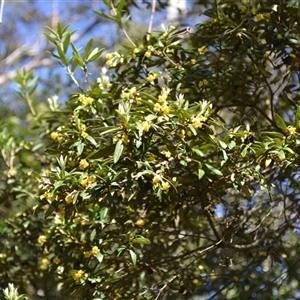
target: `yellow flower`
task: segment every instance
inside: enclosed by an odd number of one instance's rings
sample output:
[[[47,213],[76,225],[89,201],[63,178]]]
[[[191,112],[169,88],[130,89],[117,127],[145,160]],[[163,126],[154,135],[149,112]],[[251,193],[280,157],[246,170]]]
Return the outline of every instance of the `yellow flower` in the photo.
[[[165,151],[163,154],[167,157],[165,158],[170,158],[171,156],[171,152],[169,151]]]
[[[43,258],[41,262],[40,269],[45,270],[46,270],[49,264],[49,260],[47,258]]]
[[[168,115],[170,112],[170,107],[166,105],[164,106],[163,106],[161,110],[163,111],[161,112],[165,115]]]
[[[58,143],[62,143],[64,141],[64,137],[62,136],[58,136],[57,139]]]
[[[85,259],[86,258],[90,258],[92,255],[93,254],[89,251],[85,251],[84,254]]]
[[[107,66],[110,67],[114,67],[115,65],[113,61],[112,60],[108,60],[106,63]]]
[[[164,96],[163,95],[159,95],[158,98],[158,103],[163,104],[167,101],[166,100]]]
[[[111,60],[113,58],[113,54],[112,53],[108,53],[107,55],[106,53],[106,60]]]
[[[71,203],[72,203],[74,198],[73,197],[72,193],[68,194],[65,198],[65,201],[70,204]]]
[[[193,64],[196,64],[197,61],[195,60],[197,59],[191,59],[190,63],[191,61],[191,64],[195,65]]]
[[[99,248],[96,246],[94,246],[91,251],[91,254],[95,256],[100,252]]]
[[[47,239],[45,235],[40,235],[37,240],[39,244],[43,244],[46,240]]]
[[[85,96],[84,94],[80,94],[78,97],[78,100],[85,105],[92,105],[94,101],[94,99],[90,97]]]
[[[160,175],[155,175],[152,181],[152,184],[155,186],[162,180]]]
[[[95,182],[95,177],[93,176],[89,176],[89,177],[82,180],[80,181],[82,182],[80,182],[82,186],[86,188],[87,187],[91,184]]]
[[[148,121],[144,121],[142,124],[142,127],[143,131],[148,132],[150,130],[151,126],[151,125]]]
[[[144,57],[150,58],[151,56],[151,51],[146,51],[144,55],[146,56]]]
[[[198,279],[193,279],[193,281],[192,281],[194,285],[198,285],[200,283]]]
[[[160,112],[162,107],[159,103],[155,103],[153,110],[155,112]]]
[[[79,164],[79,169],[82,170],[86,169],[89,165],[89,163],[85,160],[87,159],[81,159],[80,163]]]
[[[200,47],[202,48],[198,48],[198,53],[201,55],[205,54],[207,51],[207,47],[205,46]]]
[[[52,132],[50,135],[51,139],[56,140],[58,138],[59,134],[56,132]]]
[[[162,183],[161,189],[164,191],[166,191],[170,188],[170,184],[167,182],[163,182],[165,183]]]
[[[204,80],[199,82],[198,85],[200,87],[209,85],[208,84],[208,82],[205,78]]]
[[[47,200],[51,202],[55,201],[56,197],[54,194],[47,192],[46,193],[45,191],[44,196]]]
[[[147,80],[149,83],[154,83],[152,82],[158,78],[158,73],[152,73],[148,75]]]
[[[57,257],[56,256],[53,260],[54,265],[55,264],[58,264],[62,261]]]
[[[82,132],[81,135],[83,138],[87,138],[89,136],[88,133],[84,132]]]
[[[79,270],[72,275],[72,276],[74,280],[78,282],[81,278],[85,277],[86,275],[83,270]]]
[[[240,8],[240,9],[242,12],[246,12],[247,8],[245,5],[241,5]]]
[[[130,141],[127,135],[125,134],[122,135],[122,140],[124,144],[128,144]]]
[[[184,140],[185,138],[185,131],[183,128],[179,134],[178,134],[181,139]]]
[[[257,14],[256,16],[256,20],[259,21],[264,19],[264,15],[262,14]]]
[[[138,222],[137,220],[135,224],[140,227],[143,227],[145,225],[145,221],[143,219],[139,219]]]
[[[192,117],[192,121],[191,119],[192,124],[191,124],[195,129],[200,128],[202,128],[203,124],[202,122],[208,118],[202,116],[198,116],[196,117]]]
[[[296,127],[292,126],[288,126],[287,128],[286,126],[286,130],[288,134],[292,135],[296,134],[297,130],[296,132]]]

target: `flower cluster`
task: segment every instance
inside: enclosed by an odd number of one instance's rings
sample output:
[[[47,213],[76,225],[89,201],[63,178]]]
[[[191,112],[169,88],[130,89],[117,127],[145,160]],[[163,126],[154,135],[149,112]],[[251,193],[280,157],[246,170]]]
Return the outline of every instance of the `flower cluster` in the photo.
[[[89,136],[87,132],[86,131],[86,125],[82,124],[80,124],[79,128],[80,134],[83,138],[87,138]]]
[[[99,85],[100,90],[106,90],[111,89],[109,88],[113,85],[110,82],[110,78],[107,74],[107,70],[104,66],[101,71],[100,77],[97,78],[97,82]]]
[[[82,180],[81,180],[80,184],[81,182],[81,184],[84,188],[88,188],[89,186],[90,185],[95,182],[95,178],[96,180],[95,176],[90,176],[86,178]]]
[[[295,135],[297,133],[296,128],[296,127],[289,125],[291,126],[287,126],[286,128],[286,132],[290,135]]]
[[[82,170],[86,169],[89,165],[89,164],[86,159],[81,159],[79,163],[79,169]]]
[[[42,195],[47,199],[45,200],[49,200],[47,201],[52,202],[56,200],[56,198],[55,194],[51,193],[47,191]]]
[[[81,94],[78,96],[78,100],[85,105],[92,105],[94,101],[94,99],[90,97],[85,96],[87,95]]]
[[[129,89],[122,90],[122,95],[124,99],[125,97],[125,99],[130,101],[134,101],[138,104],[140,104],[142,99],[140,96],[140,95],[139,91],[138,93],[136,87],[133,87]]]
[[[47,258],[43,258],[41,261],[40,265],[40,269],[42,270],[46,270],[47,269],[50,262],[49,261]]]
[[[64,137],[59,133],[56,131],[52,132],[50,135],[51,139],[52,139],[58,142],[58,143],[62,143],[64,141]]]
[[[152,183],[154,188],[158,188],[162,190],[163,191],[168,191],[170,187],[170,185],[167,181],[163,181],[163,179],[161,175],[157,174],[153,177]]]
[[[110,53],[106,54],[106,65],[109,67],[116,67],[118,63],[123,63],[124,59],[122,55],[117,52],[112,52],[114,53]]]
[[[85,251],[84,253],[84,257],[86,258],[90,258],[92,256],[97,256],[97,255],[100,251],[98,247],[96,246],[95,246],[89,251]]]
[[[212,106],[209,102],[205,101],[203,101],[199,103],[200,112],[196,115],[193,115],[191,118],[191,126],[196,129],[198,128],[202,128],[203,124],[203,123],[207,121],[209,116],[211,113]]]
[[[158,96],[158,101],[154,106],[153,111],[156,113],[161,113],[165,115],[168,115],[170,112],[170,108],[168,105],[167,98],[171,90],[172,89],[167,88],[163,88],[161,92],[161,95]]]
[[[37,241],[39,244],[43,244],[47,239],[48,238],[44,235],[40,235],[37,240]]]
[[[79,279],[86,279],[88,276],[89,275],[82,270],[78,270],[78,271],[73,273],[72,276],[72,277],[77,283],[81,280]]]
[[[159,74],[158,72],[150,72],[150,73],[147,77],[147,81],[152,84],[157,78],[158,78]]]

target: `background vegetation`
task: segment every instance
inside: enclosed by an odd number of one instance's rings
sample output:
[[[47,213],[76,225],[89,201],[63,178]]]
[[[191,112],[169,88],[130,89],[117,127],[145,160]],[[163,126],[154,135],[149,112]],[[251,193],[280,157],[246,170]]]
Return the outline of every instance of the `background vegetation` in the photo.
[[[30,70],[11,70],[17,86],[17,93],[2,94],[4,103],[2,112],[0,141],[1,149],[1,171],[0,191],[1,211],[0,273],[2,288],[13,282],[29,299],[205,299],[293,299],[299,298],[299,241],[299,198],[298,183],[300,111],[299,107],[299,7],[296,1],[228,1],[210,2],[193,6],[204,10],[196,26],[187,27],[164,24],[157,32],[145,28],[142,37],[134,32],[133,12],[139,13],[139,3],[121,0],[113,2],[106,0],[104,7],[94,12],[95,20],[114,24],[122,37],[122,44],[113,49],[84,33],[82,42],[77,42],[78,33],[70,27],[59,22],[45,31],[50,77],[39,71],[41,80]],[[152,1],[152,13],[168,4]],[[54,62],[65,71],[66,76],[50,66]]]

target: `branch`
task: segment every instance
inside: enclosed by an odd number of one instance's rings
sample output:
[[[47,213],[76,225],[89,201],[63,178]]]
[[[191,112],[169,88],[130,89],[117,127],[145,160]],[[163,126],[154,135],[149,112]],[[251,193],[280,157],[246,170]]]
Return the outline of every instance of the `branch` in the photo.
[[[151,13],[150,20],[148,28],[147,39],[148,40],[150,39],[153,25],[153,21],[156,9],[156,0],[152,0],[152,9]]]
[[[2,0],[1,0],[0,9],[0,23],[2,23],[2,18],[4,6],[4,2],[6,1]]]

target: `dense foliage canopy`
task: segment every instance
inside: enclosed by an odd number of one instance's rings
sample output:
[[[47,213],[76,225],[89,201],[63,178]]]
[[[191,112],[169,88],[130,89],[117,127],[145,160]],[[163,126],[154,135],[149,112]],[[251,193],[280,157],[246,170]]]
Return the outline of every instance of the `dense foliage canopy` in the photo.
[[[19,95],[28,103],[31,113],[26,122],[31,128],[22,128],[24,120],[11,117],[2,122],[0,140],[2,157],[1,194],[3,220],[0,225],[0,275],[6,285],[11,281],[32,299],[49,299],[56,296],[60,299],[252,299],[296,299],[299,295],[299,198],[298,183],[300,113],[299,104],[299,59],[300,9],[295,1],[221,1],[211,4],[195,27],[182,29],[165,24],[159,32],[145,32],[145,38],[134,40],[123,21],[130,10],[123,0],[113,2],[105,0],[111,15],[96,10],[97,15],[117,24],[127,40],[127,44],[112,53],[95,46],[91,38],[81,50],[73,41],[74,32],[60,23],[45,33],[53,47],[49,54],[59,62],[73,82],[73,92],[64,106],[58,106],[56,97],[48,98],[48,104],[34,102],[38,80],[29,72],[19,72],[17,78]],[[88,70],[101,59],[107,61],[99,77]]]

